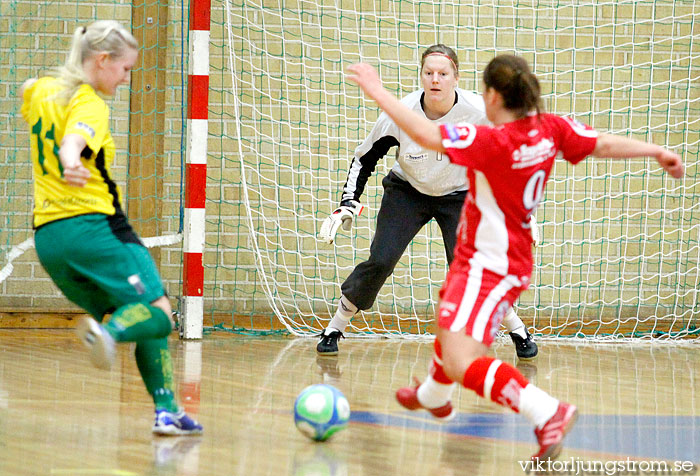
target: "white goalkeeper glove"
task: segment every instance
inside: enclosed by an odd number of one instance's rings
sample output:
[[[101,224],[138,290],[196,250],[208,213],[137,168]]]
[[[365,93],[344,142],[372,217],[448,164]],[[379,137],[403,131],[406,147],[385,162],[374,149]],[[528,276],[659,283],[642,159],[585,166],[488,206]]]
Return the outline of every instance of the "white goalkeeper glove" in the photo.
[[[360,214],[364,207],[358,201],[350,200],[335,210],[329,217],[324,220],[319,233],[319,239],[329,244],[333,244],[338,229],[341,225],[345,231],[349,231],[351,229],[354,218]]]
[[[533,246],[538,247],[541,243],[540,235],[538,226],[535,218],[533,214],[530,217],[530,225],[531,233],[533,241]]]

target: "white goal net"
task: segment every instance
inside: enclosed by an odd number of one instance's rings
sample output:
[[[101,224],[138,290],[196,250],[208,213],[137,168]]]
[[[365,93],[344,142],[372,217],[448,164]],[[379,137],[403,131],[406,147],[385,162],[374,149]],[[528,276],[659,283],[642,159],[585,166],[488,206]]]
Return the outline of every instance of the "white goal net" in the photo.
[[[533,285],[516,306],[523,319],[540,334],[588,337],[676,337],[697,333],[698,239],[700,227],[696,181],[700,125],[700,43],[697,39],[700,8],[695,2],[649,1],[538,2],[403,1],[267,2],[223,2],[218,56],[220,75],[212,86],[221,137],[220,173],[216,174],[221,195],[216,204],[220,214],[207,217],[216,223],[217,264],[232,281],[217,280],[212,312],[229,310],[240,324],[241,316],[273,314],[292,332],[303,334],[321,331],[334,311],[342,282],[359,262],[367,258],[382,192],[380,181],[393,164],[392,150],[379,165],[361,200],[366,208],[350,233],[340,233],[334,246],[315,239],[322,221],[337,205],[353,152],[371,128],[379,112],[344,76],[345,67],[360,60],[376,65],[387,87],[402,96],[418,88],[419,53],[430,44],[443,43],[456,49],[461,62],[461,88],[479,90],[480,72],[494,54],[513,52],[526,57],[541,81],[548,111],[569,115],[598,129],[663,144],[684,156],[688,177],[674,182],[651,160],[616,162],[590,159],[574,168],[558,162],[537,217],[544,241],[537,251]],[[381,291],[374,307],[351,320],[351,332],[384,335],[418,335],[430,332],[438,291],[446,272],[446,261],[441,235],[434,222],[420,232]]]

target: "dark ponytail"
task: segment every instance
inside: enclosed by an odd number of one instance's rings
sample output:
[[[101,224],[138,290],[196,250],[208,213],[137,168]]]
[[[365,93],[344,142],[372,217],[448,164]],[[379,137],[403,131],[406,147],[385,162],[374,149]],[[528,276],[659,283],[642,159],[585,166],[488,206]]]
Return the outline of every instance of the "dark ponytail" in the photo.
[[[538,115],[542,111],[542,105],[539,82],[536,77],[530,70],[527,61],[520,57],[512,55],[500,55],[492,59],[484,71],[483,76],[484,83],[487,88],[492,88],[501,94],[504,100],[504,107],[516,113],[519,118],[524,117],[531,111],[535,110]]]

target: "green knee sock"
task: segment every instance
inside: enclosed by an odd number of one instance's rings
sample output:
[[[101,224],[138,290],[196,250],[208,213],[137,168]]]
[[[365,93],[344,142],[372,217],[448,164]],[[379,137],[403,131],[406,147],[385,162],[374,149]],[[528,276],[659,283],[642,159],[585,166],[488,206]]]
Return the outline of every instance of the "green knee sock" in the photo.
[[[141,303],[132,303],[123,306],[116,310],[112,316],[111,320],[105,325],[105,328],[117,342],[137,342],[150,339],[156,339],[168,336],[173,328],[169,318],[163,310],[157,307]]]
[[[167,338],[161,338],[142,341],[137,343],[135,354],[137,365],[148,392],[152,395],[156,409],[164,409],[171,412],[178,412],[178,406],[174,399],[173,386],[173,375],[171,355],[168,349]]]

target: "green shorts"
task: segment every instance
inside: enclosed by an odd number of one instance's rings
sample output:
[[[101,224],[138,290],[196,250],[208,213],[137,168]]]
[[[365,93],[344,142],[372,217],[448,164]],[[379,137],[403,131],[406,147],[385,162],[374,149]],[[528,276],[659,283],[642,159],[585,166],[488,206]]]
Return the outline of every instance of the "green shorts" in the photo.
[[[165,294],[162,282],[152,257],[133,231],[123,215],[110,216],[99,214],[88,214],[47,223],[35,232],[35,245],[39,260],[54,282],[68,299],[84,309],[101,322],[105,315],[126,304],[137,302],[150,303]]]

